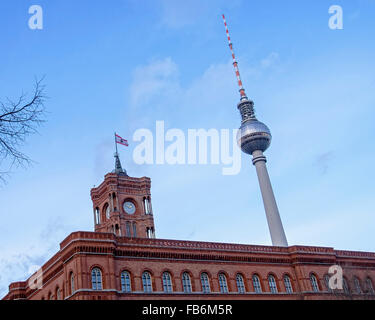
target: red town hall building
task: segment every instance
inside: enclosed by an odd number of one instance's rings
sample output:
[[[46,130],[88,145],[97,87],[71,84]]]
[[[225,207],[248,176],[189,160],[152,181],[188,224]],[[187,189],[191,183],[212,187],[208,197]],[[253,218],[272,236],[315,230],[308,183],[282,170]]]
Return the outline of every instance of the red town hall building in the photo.
[[[375,253],[336,250],[326,247],[291,246],[283,247],[156,239],[150,191],[151,181],[148,177],[137,178],[129,177],[122,167],[116,154],[116,170],[106,175],[101,185],[91,190],[95,228],[95,232],[73,232],[60,243],[60,250],[33,275],[28,280],[9,284],[9,291],[3,300],[89,300],[150,299],[341,299],[375,299],[374,285],[375,277]],[[343,290],[329,288],[329,268],[334,265],[339,265],[343,271]]]

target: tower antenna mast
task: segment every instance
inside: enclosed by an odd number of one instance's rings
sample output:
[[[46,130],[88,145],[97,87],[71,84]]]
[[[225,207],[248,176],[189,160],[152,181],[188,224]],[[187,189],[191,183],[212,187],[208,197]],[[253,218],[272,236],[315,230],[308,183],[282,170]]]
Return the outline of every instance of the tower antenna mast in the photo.
[[[236,75],[239,88],[240,95],[242,100],[248,99],[245,93],[245,89],[243,87],[242,81],[241,79],[237,61],[236,60],[233,48],[233,45],[230,37],[228,28],[224,14],[222,14],[222,16],[224,24],[226,31],[228,41],[232,56],[234,69],[235,69],[235,73]]]

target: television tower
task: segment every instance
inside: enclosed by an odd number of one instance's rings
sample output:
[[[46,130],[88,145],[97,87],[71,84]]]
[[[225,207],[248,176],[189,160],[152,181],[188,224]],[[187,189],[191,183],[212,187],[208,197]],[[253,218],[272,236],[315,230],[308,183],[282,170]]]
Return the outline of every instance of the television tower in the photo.
[[[230,48],[232,55],[234,67],[239,87],[240,97],[240,101],[237,106],[240,112],[242,120],[237,136],[237,142],[243,152],[253,156],[252,163],[256,168],[268,224],[273,246],[278,246],[287,247],[288,245],[271,184],[266,165],[266,158],[263,153],[269,146],[272,138],[269,128],[263,123],[257,120],[254,111],[254,102],[247,97],[241,81],[238,65],[234,53],[233,48],[224,14],[222,15]]]

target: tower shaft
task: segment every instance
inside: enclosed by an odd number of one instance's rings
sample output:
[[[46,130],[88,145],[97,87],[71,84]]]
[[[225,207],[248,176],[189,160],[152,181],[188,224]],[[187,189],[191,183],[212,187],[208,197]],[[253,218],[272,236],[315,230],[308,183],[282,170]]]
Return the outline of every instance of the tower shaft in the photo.
[[[272,243],[274,246],[278,246],[287,247],[288,245],[287,241],[280,216],[270,180],[267,169],[266,164],[266,157],[264,156],[262,151],[257,150],[253,152],[253,163],[256,168],[256,170],[260,187],[267,220],[271,236]]]

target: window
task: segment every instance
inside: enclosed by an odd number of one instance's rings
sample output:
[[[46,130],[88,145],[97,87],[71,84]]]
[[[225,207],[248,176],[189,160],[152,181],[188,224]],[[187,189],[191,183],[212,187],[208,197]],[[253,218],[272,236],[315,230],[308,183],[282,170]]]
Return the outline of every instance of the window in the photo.
[[[72,295],[75,291],[74,279],[74,275],[73,272],[71,272],[70,277],[70,285],[71,293]]]
[[[59,288],[57,288],[56,291],[56,298],[57,300],[61,300],[61,292]]]
[[[143,199],[144,203],[143,202],[144,206],[144,211],[146,215],[149,214],[148,209],[148,203],[147,198],[145,198]]]
[[[221,273],[220,275],[219,273],[219,282],[220,292],[223,293],[228,293],[227,279],[226,278],[225,274]]]
[[[243,276],[241,274],[237,274],[236,277],[236,281],[238,292],[242,294],[245,293],[245,289]]]
[[[142,278],[143,288],[144,292],[149,293],[147,292],[152,292],[152,287],[151,276],[149,272],[145,272],[142,274]]]
[[[48,300],[53,300],[53,296],[51,292],[48,294]]]
[[[131,227],[129,220],[127,223],[126,221],[126,235],[127,237],[131,237],[131,229],[130,231]]]
[[[201,278],[202,292],[205,293],[210,293],[210,289],[209,278],[207,273],[203,273],[201,274]]]
[[[172,292],[173,290],[171,278],[171,276],[169,272],[164,272],[162,276],[163,286],[164,293],[165,292]]]
[[[104,208],[106,208],[104,210],[106,214],[106,218],[109,219],[110,217],[110,208],[108,204],[106,204]]]
[[[269,287],[271,293],[276,293],[278,292],[276,283],[275,278],[273,275],[269,275],[268,279]]]
[[[259,277],[257,276],[259,275],[253,275],[252,279],[254,288],[254,291],[257,293],[261,293],[262,291]]]
[[[121,288],[122,292],[131,292],[131,282],[130,273],[126,271],[123,271],[121,274]]]
[[[155,238],[154,228],[152,227],[148,227],[147,226],[146,231],[147,238]]]
[[[182,276],[182,281],[183,291],[186,293],[190,293],[192,292],[191,281],[190,276],[188,272],[184,272]]]
[[[114,192],[112,195],[112,205],[114,208],[113,212],[114,211],[115,213],[117,210],[117,208],[115,204],[116,204],[118,203],[116,198],[116,194]]]
[[[136,224],[137,223],[133,222],[133,237],[137,237],[137,233]]]
[[[361,288],[359,279],[356,277],[354,277],[354,283],[355,289],[357,294],[361,294],[362,293],[362,289]]]
[[[121,232],[120,228],[118,224],[116,224],[114,230],[115,235],[120,236],[121,236]]]
[[[310,275],[310,280],[312,288],[314,292],[319,292],[319,288],[317,279],[315,275],[313,274]]]
[[[284,275],[284,279],[283,277],[286,292],[289,293],[293,293],[293,290],[290,278],[288,275]]]
[[[144,206],[144,210],[146,215],[151,214],[151,208],[150,199],[148,198],[144,198],[143,201]]]
[[[102,290],[102,277],[101,270],[98,268],[93,268],[91,273],[92,283],[92,289],[95,290]]]
[[[343,289],[345,294],[350,294],[350,289],[347,281],[346,278],[343,278]]]
[[[374,294],[374,290],[372,282],[373,281],[369,278],[366,279],[366,284],[367,290],[369,294]]]
[[[331,290],[329,283],[330,277],[328,274],[324,276],[324,280],[326,289],[328,292],[332,292],[332,288]]]
[[[96,224],[100,224],[101,223],[100,220],[100,211],[98,207],[96,207],[95,210],[95,222]]]

